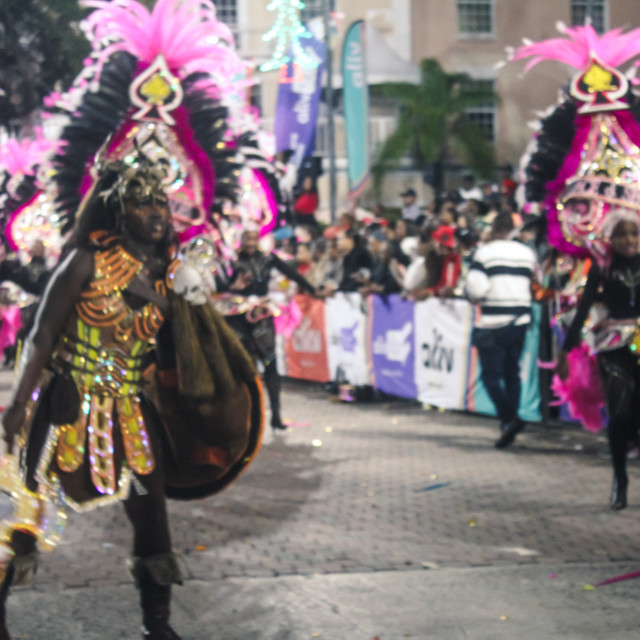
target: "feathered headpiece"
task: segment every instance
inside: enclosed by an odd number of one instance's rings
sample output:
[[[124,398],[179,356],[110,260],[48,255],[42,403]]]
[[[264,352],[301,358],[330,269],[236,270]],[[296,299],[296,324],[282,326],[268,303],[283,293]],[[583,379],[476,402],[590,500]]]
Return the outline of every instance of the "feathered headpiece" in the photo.
[[[565,100],[542,121],[535,145],[526,167],[526,196],[528,201],[541,203],[547,212],[549,241],[560,250],[573,254],[592,253],[598,260],[606,260],[608,255],[608,240],[603,232],[604,221],[612,208],[626,208],[634,210],[640,218],[640,125],[637,117],[640,111],[628,77],[615,68],[640,55],[640,28],[627,32],[617,29],[599,36],[591,25],[570,28],[560,24],[559,29],[567,38],[555,38],[536,43],[527,42],[510,56],[511,61],[531,58],[524,71],[545,60],[558,60],[578,69],[570,83]]]
[[[36,239],[40,239],[50,248],[55,249],[58,244],[59,231],[52,200],[44,190],[43,168],[46,164],[50,155],[56,151],[57,143],[45,138],[41,128],[36,128],[34,138],[8,138],[0,147],[0,208],[2,215],[0,220],[5,239],[11,250],[29,250]]]
[[[93,182],[89,169],[98,150],[108,139],[107,160],[131,160],[137,147],[153,160],[165,162],[170,178],[167,191],[178,230],[205,223],[218,203],[236,198],[239,168],[236,161],[236,145],[229,132],[227,101],[245,82],[245,66],[233,49],[233,40],[230,30],[216,19],[215,8],[210,0],[159,0],[151,12],[134,0],[85,0],[82,5],[96,9],[83,23],[83,29],[91,41],[93,53],[68,94],[51,99],[58,108],[72,112],[70,122],[62,132],[62,148],[53,163],[58,190],[58,208],[67,230],[73,226],[78,204]]]

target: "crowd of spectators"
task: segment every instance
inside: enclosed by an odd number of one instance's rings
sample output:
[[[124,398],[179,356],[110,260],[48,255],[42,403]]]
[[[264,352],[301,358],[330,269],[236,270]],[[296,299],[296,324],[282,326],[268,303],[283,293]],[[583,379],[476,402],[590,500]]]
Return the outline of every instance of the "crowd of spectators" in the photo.
[[[404,204],[399,212],[385,212],[379,204],[368,214],[357,204],[341,215],[336,225],[322,229],[317,223],[307,225],[303,216],[296,215],[289,235],[277,234],[276,248],[292,257],[298,269],[317,289],[320,296],[329,296],[336,292],[358,292],[364,295],[377,294],[382,295],[399,294],[415,300],[423,300],[431,296],[448,297],[462,295],[464,280],[475,249],[491,240],[491,224],[499,213],[507,212],[512,215],[515,227],[521,230],[524,222],[514,200],[515,182],[506,174],[499,184],[476,184],[472,176],[465,176],[460,188],[451,192],[424,208],[418,204],[416,190],[408,189],[399,194]],[[523,231],[518,239],[531,245],[534,240],[534,233]]]

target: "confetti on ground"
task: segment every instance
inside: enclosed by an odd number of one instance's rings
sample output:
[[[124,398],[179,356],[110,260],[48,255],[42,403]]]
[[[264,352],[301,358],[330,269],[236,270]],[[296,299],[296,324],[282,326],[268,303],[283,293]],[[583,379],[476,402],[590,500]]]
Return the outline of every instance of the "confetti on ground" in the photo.
[[[510,618],[506,615],[502,615],[500,618],[501,621],[506,621]]]
[[[431,480],[436,480],[438,477],[438,475],[436,474],[432,474],[430,477]]]
[[[196,545],[195,550],[200,552],[209,550],[208,549],[208,547],[204,545]]]
[[[285,420],[284,423],[286,426],[294,428],[302,428],[309,427],[311,426],[311,422],[306,421],[298,422],[289,420]]]
[[[555,579],[557,578],[557,574],[553,573],[551,573],[550,576],[551,579]]]
[[[322,441],[318,439],[314,439],[311,443],[313,447],[321,447],[323,443],[322,442]]]
[[[535,556],[539,555],[539,552],[535,550],[522,547],[500,547],[499,549],[507,553],[513,553],[519,556],[524,557],[528,557]]]
[[[331,426],[325,428],[325,432],[330,433],[333,431],[333,427],[329,427]]]
[[[595,587],[592,585],[588,584],[584,586],[584,590],[589,591],[595,590]]]
[[[321,636],[322,634],[320,632],[317,632],[313,633],[311,637],[313,638],[317,638]]]
[[[640,571],[629,573],[618,576],[596,583],[595,587],[599,587],[604,586],[618,582],[633,579],[640,577]]]
[[[474,519],[470,519],[468,522],[469,527],[475,527],[477,525],[477,521]]]
[[[397,418],[393,418],[391,421],[391,422],[393,425],[397,425],[399,421],[398,420]]]
[[[417,492],[425,492],[434,490],[448,486],[452,483],[448,482],[443,482],[445,483],[440,483],[429,485],[421,489],[414,491]]]

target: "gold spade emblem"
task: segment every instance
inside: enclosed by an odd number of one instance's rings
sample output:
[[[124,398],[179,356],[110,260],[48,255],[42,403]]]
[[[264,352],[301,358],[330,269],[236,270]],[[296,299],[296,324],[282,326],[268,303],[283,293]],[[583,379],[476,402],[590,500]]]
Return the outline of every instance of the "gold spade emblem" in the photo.
[[[598,64],[594,63],[584,76],[583,81],[590,93],[612,91],[618,88],[616,85],[612,84],[613,74],[602,67]]]
[[[171,95],[172,91],[170,84],[158,73],[156,73],[140,87],[140,94],[151,104],[156,105],[160,105],[164,104],[168,97]]]

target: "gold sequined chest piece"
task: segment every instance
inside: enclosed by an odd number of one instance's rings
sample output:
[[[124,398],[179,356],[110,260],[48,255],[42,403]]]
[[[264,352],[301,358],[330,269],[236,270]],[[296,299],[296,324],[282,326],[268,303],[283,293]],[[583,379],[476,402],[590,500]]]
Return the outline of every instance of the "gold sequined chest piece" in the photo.
[[[128,253],[118,243],[102,251],[96,252],[94,277],[87,291],[83,292],[76,308],[79,318],[91,327],[114,327],[115,338],[122,342],[130,341],[132,337],[145,341],[152,340],[164,321],[164,317],[157,306],[152,303],[147,304],[139,310],[133,310],[125,302],[122,293],[143,268],[143,264]],[[157,293],[165,294],[164,284],[160,280],[156,285]]]

